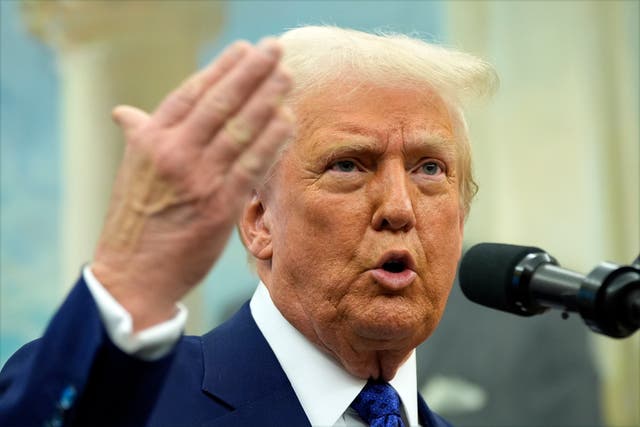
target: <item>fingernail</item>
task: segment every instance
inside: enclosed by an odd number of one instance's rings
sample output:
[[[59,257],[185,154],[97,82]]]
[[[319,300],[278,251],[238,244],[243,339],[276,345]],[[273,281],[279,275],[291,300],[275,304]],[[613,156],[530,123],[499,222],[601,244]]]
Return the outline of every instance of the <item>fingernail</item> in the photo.
[[[258,44],[257,47],[266,53],[270,55],[275,57],[279,55],[279,46],[275,38],[271,37],[267,37],[262,39]]]
[[[238,40],[231,45],[231,52],[230,52],[234,57],[238,58],[245,54],[247,51],[250,45],[247,41],[243,40]]]

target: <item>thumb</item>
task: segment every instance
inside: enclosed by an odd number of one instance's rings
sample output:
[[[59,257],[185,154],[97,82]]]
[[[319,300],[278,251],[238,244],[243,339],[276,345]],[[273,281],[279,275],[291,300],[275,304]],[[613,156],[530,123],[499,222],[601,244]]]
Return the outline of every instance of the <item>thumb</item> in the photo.
[[[149,119],[149,115],[145,112],[137,108],[126,105],[119,105],[112,110],[112,118],[116,124],[122,128],[125,133],[129,133],[139,128]]]

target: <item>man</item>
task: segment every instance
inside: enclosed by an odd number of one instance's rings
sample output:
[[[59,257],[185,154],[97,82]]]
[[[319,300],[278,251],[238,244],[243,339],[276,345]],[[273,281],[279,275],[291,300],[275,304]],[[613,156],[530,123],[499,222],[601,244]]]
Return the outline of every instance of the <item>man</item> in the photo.
[[[460,104],[469,92],[486,93],[496,82],[491,67],[470,56],[400,36],[384,37],[330,27],[307,27],[286,32],[278,41],[267,38],[254,47],[243,41],[230,46],[217,60],[173,91],[151,115],[125,105],[114,110],[114,120],[123,128],[127,145],[104,228],[92,263],[51,323],[43,338],[22,348],[5,366],[0,383],[0,425],[14,425],[297,425],[448,425],[417,398],[414,349],[432,333],[442,315],[461,251],[463,224],[474,192],[466,127]],[[229,321],[203,337],[179,337],[186,313],[176,303],[203,278],[220,255],[236,222],[261,280],[252,301]]]

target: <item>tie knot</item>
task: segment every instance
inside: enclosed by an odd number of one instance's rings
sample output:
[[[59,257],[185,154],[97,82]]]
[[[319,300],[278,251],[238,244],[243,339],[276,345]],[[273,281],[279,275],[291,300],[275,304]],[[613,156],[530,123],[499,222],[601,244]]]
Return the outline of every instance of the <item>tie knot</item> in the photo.
[[[399,396],[393,387],[389,383],[378,381],[370,380],[352,403],[351,407],[356,410],[362,419],[372,427],[404,427],[400,414],[400,400]]]

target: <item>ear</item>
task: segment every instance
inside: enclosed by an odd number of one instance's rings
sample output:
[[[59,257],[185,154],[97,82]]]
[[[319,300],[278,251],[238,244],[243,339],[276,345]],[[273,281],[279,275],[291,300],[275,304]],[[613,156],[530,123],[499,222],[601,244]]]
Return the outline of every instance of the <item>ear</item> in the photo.
[[[255,257],[261,260],[270,260],[273,252],[270,225],[268,218],[268,214],[258,192],[254,190],[250,199],[245,205],[239,223],[239,229],[242,240],[249,252]]]

